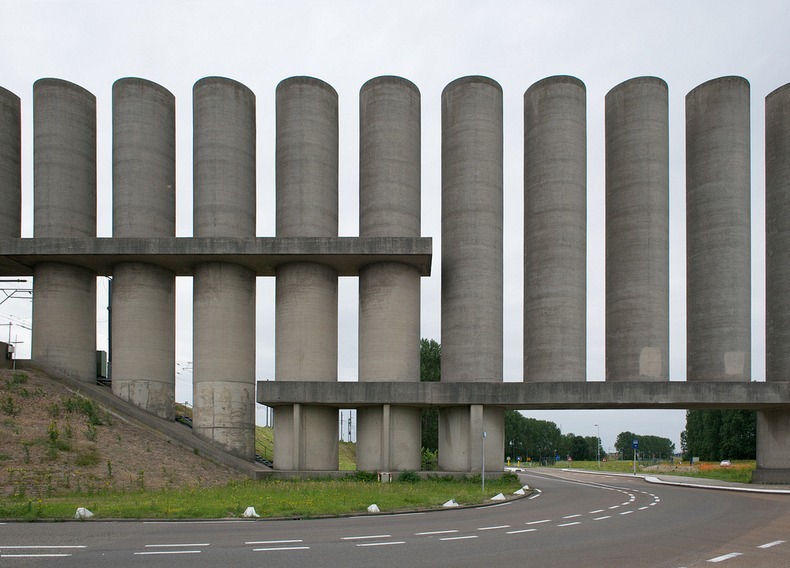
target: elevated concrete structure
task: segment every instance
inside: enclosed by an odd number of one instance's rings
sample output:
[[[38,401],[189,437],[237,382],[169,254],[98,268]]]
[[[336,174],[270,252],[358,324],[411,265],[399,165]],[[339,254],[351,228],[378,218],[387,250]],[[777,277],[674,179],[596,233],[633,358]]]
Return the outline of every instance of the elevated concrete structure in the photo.
[[[693,90],[686,96],[686,167],[687,251],[687,381],[721,380],[748,381],[751,373],[750,310],[750,116],[748,81],[739,77],[725,77],[704,83]]]
[[[96,101],[92,94],[75,84],[56,79],[41,79],[34,84],[34,234],[36,238],[65,238],[96,237]],[[94,381],[96,377],[96,287],[95,274],[89,270],[55,262],[37,263],[34,269],[33,306],[32,359],[82,381]]]
[[[169,91],[152,82],[135,78],[124,78],[113,84],[113,238],[175,237],[175,98]],[[110,303],[113,334],[110,355],[112,390],[116,396],[161,418],[174,420],[175,378],[175,277],[172,271],[141,262],[122,262],[114,265]]]
[[[7,238],[19,238],[21,233],[21,127],[20,98],[13,93],[0,87],[0,204],[0,237]]]
[[[360,90],[360,237],[420,236],[420,187],[421,160],[420,153],[420,92],[413,83],[399,77],[378,77],[367,82]],[[420,381],[420,273],[415,267],[400,263],[386,262],[367,265],[361,270],[359,282],[359,381]],[[357,414],[357,469],[378,471],[419,470],[421,465],[420,408],[392,407],[386,403],[381,406],[360,408]]]
[[[449,84],[442,94],[442,382],[461,383],[476,380],[502,382],[503,308],[503,114],[502,90],[499,84],[486,77],[473,76],[459,79]],[[504,449],[503,409],[494,407],[484,408],[474,405],[470,407],[443,410],[440,414],[439,433],[439,468],[450,471],[477,471],[481,470],[484,447],[488,463],[499,463]]]
[[[193,349],[194,370],[193,375],[194,410],[193,427],[195,434],[244,459],[254,460],[255,390],[255,273],[248,268],[225,261],[207,262],[196,266],[193,285],[194,316]],[[193,88],[194,104],[193,112],[194,234],[198,237],[216,237],[250,238],[256,235],[256,131],[255,96],[246,86],[218,76],[199,80]]]
[[[586,372],[586,88],[581,81],[573,77],[557,76],[538,81],[525,92],[524,99],[524,375],[524,381],[584,381]]]
[[[668,90],[665,81],[654,77],[639,77],[615,86],[606,97],[606,381],[669,380],[669,169]]]
[[[413,406],[442,408],[481,405],[525,410],[578,409],[672,409],[703,408],[786,410],[790,407],[790,382],[745,382],[735,383],[722,380],[714,382],[655,381],[651,382],[596,381],[592,382],[512,382],[502,383],[480,382],[448,383],[344,382],[333,384],[322,382],[278,383],[274,382],[259,382],[257,402],[275,407],[286,404],[300,404],[306,401],[326,406],[359,408],[388,402],[394,406]]]
[[[765,101],[766,189],[766,380],[772,384],[778,381],[786,381],[790,375],[790,295],[787,290],[790,279],[790,83],[768,94]],[[753,475],[754,482],[786,482],[790,477],[790,412],[770,410],[757,412],[757,469]]]
[[[336,237],[338,233],[338,96],[331,86],[317,79],[306,77],[294,77],[280,82],[276,92],[276,237]],[[279,266],[276,278],[275,381],[337,380],[337,271],[332,267],[317,263],[302,262]],[[309,405],[279,407],[275,412],[274,467],[280,470],[338,470],[338,422],[336,409]]]

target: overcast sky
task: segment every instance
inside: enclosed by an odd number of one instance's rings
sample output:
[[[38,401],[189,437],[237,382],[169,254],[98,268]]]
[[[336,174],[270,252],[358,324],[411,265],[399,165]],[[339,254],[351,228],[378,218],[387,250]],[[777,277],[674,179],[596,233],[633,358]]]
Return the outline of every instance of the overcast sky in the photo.
[[[701,82],[724,75],[741,75],[750,81],[752,101],[752,377],[764,380],[764,96],[790,80],[790,3],[782,1],[603,1],[525,2],[376,1],[332,2],[199,0],[71,1],[0,0],[0,85],[21,96],[23,113],[23,236],[32,236],[32,84],[40,77],[55,77],[75,82],[98,96],[98,236],[111,236],[111,86],[118,77],[139,76],[159,83],[175,93],[177,104],[177,235],[188,236],[192,233],[191,90],[197,79],[214,74],[229,77],[249,86],[257,96],[258,236],[274,236],[274,92],[280,80],[295,75],[311,75],[331,83],[340,96],[340,236],[358,235],[358,90],[366,80],[382,74],[400,75],[416,83],[422,95],[422,235],[434,239],[433,275],[422,283],[422,336],[440,340],[440,94],[446,84],[459,77],[478,73],[496,79],[504,90],[504,186],[505,212],[504,369],[506,381],[520,380],[522,371],[523,201],[523,94],[530,85],[547,76],[563,74],[578,76],[587,86],[588,133],[588,380],[604,379],[604,96],[612,87],[632,77],[655,74],[669,84],[670,132],[671,380],[685,380],[685,256],[684,97]],[[669,437],[678,445],[685,418],[683,411],[565,411],[528,414],[562,424],[562,431],[595,436],[597,423],[606,449],[623,429]],[[340,283],[340,380],[356,380],[357,281],[346,277]],[[258,379],[272,378],[274,373],[274,279],[258,279]],[[191,280],[178,279],[177,361],[184,367],[191,358]],[[13,299],[0,306],[0,323],[30,321],[30,303]],[[191,399],[191,375],[180,371],[177,383],[177,400]],[[11,332],[20,339],[20,356],[29,356],[29,332],[15,324]],[[98,346],[106,350],[106,303],[99,308]]]

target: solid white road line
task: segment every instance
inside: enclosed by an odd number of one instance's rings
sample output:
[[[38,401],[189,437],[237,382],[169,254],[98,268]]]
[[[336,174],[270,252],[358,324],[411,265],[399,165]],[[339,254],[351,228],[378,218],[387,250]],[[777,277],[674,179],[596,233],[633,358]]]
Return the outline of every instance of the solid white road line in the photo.
[[[0,549],[5,550],[11,549],[16,550],[21,550],[28,549],[26,550],[49,549],[83,549],[87,547],[84,545],[17,545],[12,545],[6,546],[0,545]]]
[[[300,543],[304,541],[301,539],[290,539],[286,540],[279,540],[257,541],[249,541],[245,542],[245,545],[257,545],[280,544],[285,544]]]
[[[707,562],[714,563],[718,563],[724,561],[741,556],[743,553],[734,552],[728,554],[713,558],[707,560]]]
[[[432,531],[415,533],[415,536],[426,536],[433,535],[446,534],[457,533],[460,531],[456,530],[443,530],[439,531]]]
[[[379,535],[364,535],[356,536],[342,537],[341,540],[353,540],[374,539],[385,538],[389,538],[392,536],[389,534],[381,534]]]
[[[304,550],[308,550],[311,548],[308,546],[299,546],[297,547],[279,547],[257,548],[253,549],[254,552],[273,551],[287,551]]]
[[[479,527],[477,530],[482,531],[494,530],[507,528],[511,528],[511,526],[509,525],[500,525],[498,526]]]
[[[756,548],[765,549],[769,548],[786,543],[782,540],[778,540],[776,541],[770,542],[759,546]]]
[[[210,543],[196,543],[192,544],[146,544],[144,548],[157,548],[178,547],[193,547],[210,546]]]
[[[73,556],[68,553],[53,553],[51,554],[0,554],[0,558],[60,558]]]
[[[188,554],[198,554],[202,552],[199,550],[174,550],[170,551],[156,551],[138,552],[132,553],[135,555],[165,555]]]
[[[383,546],[396,545],[405,544],[405,541],[389,541],[391,542],[369,543],[359,543],[355,545],[358,547],[366,547]]]

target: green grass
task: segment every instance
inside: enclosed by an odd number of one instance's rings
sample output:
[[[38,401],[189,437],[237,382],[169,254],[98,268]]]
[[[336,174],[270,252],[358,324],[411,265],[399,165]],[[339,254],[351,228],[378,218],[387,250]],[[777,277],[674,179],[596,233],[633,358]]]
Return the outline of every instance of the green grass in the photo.
[[[78,507],[86,507],[99,518],[238,518],[248,506],[253,506],[262,517],[296,517],[303,518],[364,513],[369,505],[375,503],[384,512],[436,507],[451,499],[463,505],[483,502],[499,492],[511,494],[521,486],[515,476],[507,476],[497,480],[488,480],[483,494],[479,476],[464,480],[433,479],[407,483],[385,483],[358,481],[350,478],[334,480],[310,481],[275,480],[235,482],[223,487],[180,490],[168,490],[79,494],[33,500],[5,498],[0,499],[0,518],[33,519],[71,519]]]
[[[273,429],[269,427],[256,426],[256,442],[255,440],[256,453],[265,459],[272,460],[274,443],[273,436]],[[339,471],[354,471],[356,468],[356,445],[353,443],[339,441]]]
[[[732,461],[732,466],[723,467],[717,462],[704,462],[691,466],[686,462],[670,467],[667,462],[660,462],[668,466],[666,470],[652,471],[646,468],[654,464],[650,462],[637,462],[636,474],[648,474],[681,476],[744,483],[751,483],[751,475],[756,467],[756,462],[752,460]],[[611,460],[600,464],[600,471],[620,473],[633,473],[633,462]],[[599,470],[597,461],[575,461],[571,463],[571,469],[581,469],[595,471]],[[568,462],[564,460],[556,463],[553,467],[558,468],[568,468]]]

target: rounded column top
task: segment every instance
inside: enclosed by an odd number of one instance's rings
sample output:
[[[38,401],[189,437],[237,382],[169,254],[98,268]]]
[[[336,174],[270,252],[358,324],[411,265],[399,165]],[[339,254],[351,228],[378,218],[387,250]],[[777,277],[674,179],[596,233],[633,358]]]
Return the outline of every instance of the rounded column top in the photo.
[[[241,82],[226,77],[218,76],[209,76],[199,79],[193,86],[193,94],[197,92],[200,89],[216,85],[226,85],[243,92],[254,99],[255,95],[252,90]]]
[[[136,77],[124,77],[116,80],[113,84],[113,93],[115,93],[117,89],[127,88],[136,86],[157,92],[169,98],[174,98],[174,94],[161,85],[147,79]]]
[[[749,89],[750,85],[748,80],[740,76],[722,76],[724,77],[715,78],[707,81],[699,85],[687,93],[687,98],[689,98],[701,91],[710,89],[716,87],[730,86],[734,87],[739,86]]]
[[[320,79],[308,76],[292,76],[281,81],[276,88],[277,91],[291,86],[300,85],[304,85],[321,88],[332,94],[336,97],[338,96],[337,91],[328,83]]]
[[[0,85],[0,100],[2,100],[7,104],[11,103],[18,107],[20,106],[20,97],[11,91],[4,88]]]
[[[568,84],[575,85],[585,91],[586,91],[586,84],[575,76],[565,75],[557,75],[553,76],[547,77],[536,82],[528,88],[525,93],[525,97],[530,93],[536,90],[545,88],[549,86],[557,84],[557,85]]]
[[[653,76],[639,76],[623,81],[608,91],[606,98],[621,91],[643,85],[650,85],[661,88],[668,91],[668,85],[663,79]]]
[[[766,103],[770,99],[777,97],[790,96],[790,83],[789,83],[777,88],[766,96]]]
[[[371,79],[364,83],[360,89],[360,93],[362,93],[373,88],[383,85],[394,85],[403,87],[411,90],[418,94],[420,93],[419,88],[411,81],[402,77],[391,75],[382,75]]]
[[[54,78],[41,78],[34,82],[33,88],[35,93],[44,89],[56,89],[71,92],[78,95],[95,101],[95,97],[91,92],[77,84],[62,79]]]
[[[442,93],[443,95],[452,90],[466,84],[474,84],[476,83],[488,85],[502,92],[502,87],[498,82],[491,78],[484,76],[472,75],[470,76],[466,76],[456,79],[448,84],[444,89]]]

